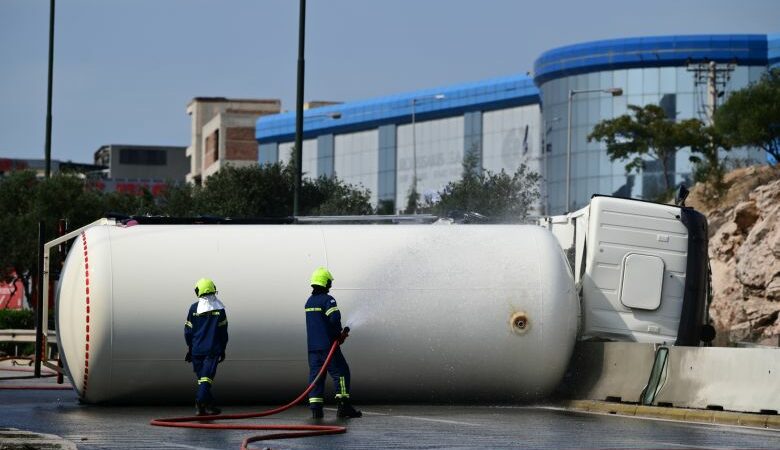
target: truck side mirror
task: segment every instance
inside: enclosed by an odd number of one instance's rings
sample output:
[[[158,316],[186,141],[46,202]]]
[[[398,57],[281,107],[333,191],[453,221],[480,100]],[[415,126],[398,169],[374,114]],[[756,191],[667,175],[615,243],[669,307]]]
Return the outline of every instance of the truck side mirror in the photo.
[[[684,207],[685,205],[685,201],[688,195],[689,195],[689,191],[685,185],[682,183],[679,187],[678,191],[676,196],[675,203],[678,206]]]

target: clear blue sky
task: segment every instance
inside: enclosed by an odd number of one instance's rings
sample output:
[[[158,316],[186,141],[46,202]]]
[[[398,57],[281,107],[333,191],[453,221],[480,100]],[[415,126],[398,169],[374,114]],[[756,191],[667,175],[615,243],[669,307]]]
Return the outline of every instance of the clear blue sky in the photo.
[[[53,159],[90,162],[97,147],[108,143],[189,145],[190,122],[184,108],[196,96],[281,98],[284,109],[294,110],[297,40],[298,0],[60,0],[56,6]],[[308,0],[306,50],[306,100],[352,100],[531,71],[536,56],[553,47],[591,40],[666,34],[755,33],[780,32],[780,1],[774,0],[533,1],[503,0]],[[42,158],[44,145],[49,0],[0,0],[0,157]]]

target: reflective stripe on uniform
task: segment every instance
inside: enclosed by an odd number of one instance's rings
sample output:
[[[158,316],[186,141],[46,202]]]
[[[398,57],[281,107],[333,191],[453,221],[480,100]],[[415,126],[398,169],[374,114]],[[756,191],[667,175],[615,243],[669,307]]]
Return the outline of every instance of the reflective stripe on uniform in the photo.
[[[328,316],[334,312],[337,311],[339,311],[339,308],[337,307],[330,307],[325,313],[326,316]]]
[[[228,322],[227,319],[225,319],[217,324],[219,325],[217,326],[222,326],[227,325]]]
[[[323,403],[324,401],[324,399],[323,398],[313,397],[311,398],[309,398],[309,403]]]
[[[335,397],[336,399],[343,398],[348,398],[350,397],[349,394],[336,394]]]
[[[208,311],[198,314],[200,313],[193,313],[193,316],[198,317],[206,316],[211,315],[216,315],[216,316],[220,315],[220,311],[216,310],[218,311]]]
[[[341,376],[339,379],[340,393],[342,397],[349,397],[349,396],[346,389],[345,381],[345,377]]]
[[[193,326],[191,322],[190,321],[186,321],[185,324],[185,326],[192,328]]]
[[[321,312],[322,310],[322,308],[305,308],[305,311],[308,312]]]
[[[207,377],[202,377],[198,379],[198,384],[205,383],[213,384],[213,380],[211,378]]]

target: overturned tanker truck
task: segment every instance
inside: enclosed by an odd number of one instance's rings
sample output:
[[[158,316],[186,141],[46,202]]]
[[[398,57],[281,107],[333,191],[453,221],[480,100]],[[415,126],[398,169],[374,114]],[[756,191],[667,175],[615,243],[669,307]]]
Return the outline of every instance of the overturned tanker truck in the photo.
[[[65,261],[56,292],[57,339],[66,371],[83,402],[188,402],[192,392],[192,372],[184,357],[183,327],[194,281],[204,276],[214,279],[229,316],[230,344],[215,389],[225,402],[273,402],[291,399],[308,380],[304,304],[309,292],[308,276],[316,266],[328,266],[335,278],[333,293],[352,332],[344,348],[354,372],[353,395],[361,401],[507,402],[539,399],[550,393],[562,379],[577,339],[601,339],[698,345],[703,330],[707,297],[706,220],[690,208],[608,197],[594,197],[588,207],[569,215],[543,219],[540,225],[476,225],[442,224],[379,225],[327,224],[310,219],[308,225],[235,223],[230,221],[208,224],[149,218],[131,226],[106,218],[69,235],[76,238]]]

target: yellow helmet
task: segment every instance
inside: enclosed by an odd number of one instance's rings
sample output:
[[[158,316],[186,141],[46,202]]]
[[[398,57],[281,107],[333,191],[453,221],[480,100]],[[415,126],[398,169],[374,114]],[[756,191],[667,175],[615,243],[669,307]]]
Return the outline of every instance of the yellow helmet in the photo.
[[[311,285],[316,286],[327,287],[329,280],[331,283],[334,279],[328,269],[324,267],[318,267],[313,273],[311,277]]]
[[[195,287],[195,292],[198,297],[209,294],[211,294],[218,292],[214,283],[211,279],[203,278],[198,280]]]

